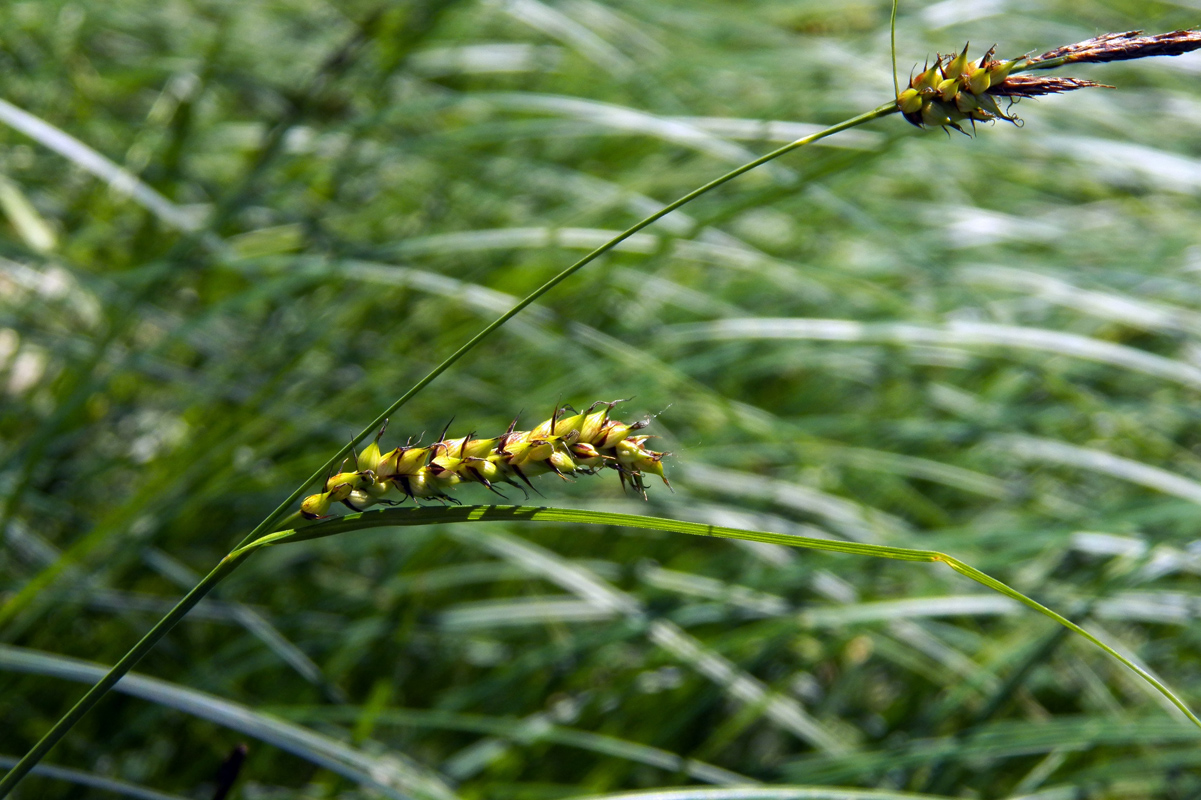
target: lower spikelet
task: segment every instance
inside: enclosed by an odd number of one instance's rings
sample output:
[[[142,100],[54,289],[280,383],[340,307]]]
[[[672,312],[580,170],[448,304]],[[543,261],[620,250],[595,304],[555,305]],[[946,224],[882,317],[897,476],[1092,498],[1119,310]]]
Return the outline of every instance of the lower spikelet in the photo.
[[[529,479],[551,471],[565,479],[576,474],[590,475],[606,467],[617,471],[623,484],[646,497],[645,474],[658,475],[670,489],[661,461],[667,454],[646,448],[647,435],[631,435],[649,424],[649,417],[629,425],[609,417],[617,402],[597,402],[581,414],[566,406],[556,408],[551,418],[529,431],[515,431],[516,420],[503,435],[493,438],[476,438],[474,433],[461,438],[440,440],[428,446],[407,444],[385,453],[377,445],[385,430],[357,457],[354,471],[340,471],[327,479],[323,492],[304,498],[300,513],[309,520],[323,518],[334,503],[340,502],[357,512],[377,503],[397,504],[387,496],[395,490],[404,498],[430,498],[444,502],[457,502],[445,492],[461,483],[477,483],[498,494],[497,483],[534,488]]]

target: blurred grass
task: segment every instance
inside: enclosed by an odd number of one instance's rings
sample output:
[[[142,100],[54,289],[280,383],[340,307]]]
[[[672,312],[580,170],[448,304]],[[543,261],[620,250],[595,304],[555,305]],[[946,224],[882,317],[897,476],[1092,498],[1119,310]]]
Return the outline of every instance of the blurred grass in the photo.
[[[60,133],[36,141],[6,113],[0,131],[0,516],[0,636],[6,645],[112,664],[179,593],[364,423],[493,316],[608,235],[756,152],[888,100],[887,3],[408,2],[396,4],[66,3],[48,0],[0,7],[0,98]],[[914,131],[895,118],[792,156],[672,215],[563,286],[422,393],[392,424],[387,441],[458,425],[486,432],[544,416],[555,402],[632,397],[627,414],[655,413],[675,489],[636,503],[611,478],[538,484],[552,502],[948,551],[1060,609],[1075,610],[1195,703],[1201,692],[1196,495],[1201,244],[1200,60],[1193,56],[1073,70],[1120,88],[1021,104],[1026,128],[988,127],[975,140]],[[1102,654],[942,570],[655,534],[552,527],[364,533],[272,552],[247,565],[140,665],[142,674],[300,724],[367,761],[412,762],[465,797],[552,798],[736,780],[984,797],[1188,798],[1198,792],[1196,734]],[[219,763],[244,734],[155,700],[111,696],[57,748],[51,763],[182,797],[207,797]],[[969,40],[1011,56],[1114,30],[1195,27],[1198,11],[1185,2],[970,3],[903,3],[897,25],[902,68]],[[241,797],[373,797],[373,790],[296,753],[251,740]],[[0,671],[0,755],[20,755],[81,691],[54,675]],[[855,322],[864,336],[765,338],[699,335],[750,324],[795,332]],[[80,796],[62,776],[29,778],[22,797]],[[845,747],[816,750],[788,722],[798,712]]]

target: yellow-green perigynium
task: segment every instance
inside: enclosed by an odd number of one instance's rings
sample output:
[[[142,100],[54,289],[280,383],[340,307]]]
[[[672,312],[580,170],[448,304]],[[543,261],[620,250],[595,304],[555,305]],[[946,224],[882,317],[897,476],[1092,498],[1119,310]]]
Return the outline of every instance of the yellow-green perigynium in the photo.
[[[957,57],[938,55],[934,63],[912,78],[908,87],[897,98],[897,106],[908,121],[919,127],[932,126],[962,129],[958,123],[965,121],[990,121],[1001,119],[1013,122],[1017,119],[1001,111],[989,89],[1003,85],[1013,68],[1024,61],[1025,57],[1002,62],[991,60],[995,49],[991,49],[978,61],[968,60],[967,45]]]
[[[999,108],[997,97],[1007,98],[1011,101],[1093,87],[1111,88],[1090,80],[1027,74],[1012,74],[1019,65],[1023,72],[1048,69],[1067,63],[1129,59],[1152,55],[1170,55],[1201,48],[1201,32],[1181,31],[1169,36],[1137,37],[1138,32],[1104,37],[1053,51],[1033,59],[1024,56],[1006,61],[993,60],[995,48],[991,48],[977,61],[967,59],[967,45],[958,56],[938,55],[934,64],[925,67],[896,98],[897,109],[914,126],[952,128],[965,133],[959,122],[1004,120],[1020,125],[1020,120]]]
[[[478,483],[496,493],[495,483],[532,486],[529,479],[551,471],[563,478],[609,468],[618,472],[622,482],[646,497],[645,474],[658,475],[670,489],[661,461],[667,455],[647,448],[648,435],[631,435],[650,424],[648,418],[628,425],[609,416],[617,402],[597,402],[581,414],[566,406],[556,409],[551,418],[529,431],[515,431],[516,420],[503,435],[492,438],[474,438],[474,434],[454,439],[445,438],[428,446],[405,445],[383,453],[377,443],[383,432],[357,456],[355,471],[341,471],[326,480],[323,492],[306,497],[300,506],[302,515],[311,520],[325,516],[333,504],[339,502],[356,511],[381,502],[392,503],[387,495],[397,490],[402,500],[425,498],[454,502],[445,492],[461,483]]]

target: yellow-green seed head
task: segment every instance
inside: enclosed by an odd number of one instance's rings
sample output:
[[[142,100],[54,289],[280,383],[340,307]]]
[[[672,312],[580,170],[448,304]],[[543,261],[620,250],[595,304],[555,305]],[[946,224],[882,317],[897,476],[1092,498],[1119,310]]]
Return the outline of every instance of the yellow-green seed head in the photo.
[[[587,414],[580,428],[580,441],[589,444],[596,445],[601,438],[601,433],[608,421],[612,406],[607,404],[602,410]]]
[[[565,478],[576,472],[590,473],[609,466],[619,472],[623,484],[645,495],[643,472],[663,476],[662,455],[645,447],[646,436],[632,435],[649,424],[649,418],[628,424],[609,417],[616,402],[597,402],[580,414],[564,406],[531,431],[515,431],[516,422],[504,435],[494,438],[474,438],[474,434],[459,438],[444,439],[426,447],[406,445],[381,453],[378,436],[357,457],[355,471],[338,472],[326,481],[324,492],[304,498],[300,512],[310,519],[320,518],[338,501],[358,511],[383,501],[391,490],[398,489],[412,499],[429,498],[450,499],[443,491],[463,482],[477,482],[494,491],[493,481],[532,486],[528,479],[551,471]],[[917,98],[916,91],[906,97]]]
[[[589,468],[594,468],[600,466],[604,463],[604,458],[598,450],[592,445],[587,443],[580,442],[570,446],[570,450],[573,458],[578,466]]]
[[[374,471],[378,479],[386,479],[396,474],[398,460],[401,454],[401,448],[397,448],[381,455]]]
[[[491,454],[500,440],[496,438],[491,438],[487,439],[470,439],[462,450],[462,457],[467,458],[484,458]]]
[[[401,475],[410,475],[414,474],[424,467],[429,458],[430,448],[418,447],[402,447],[397,449],[396,465],[394,474]]]
[[[1013,68],[1025,60],[1024,56],[1010,61],[995,63],[989,66],[988,70],[990,82],[990,86],[998,86],[1006,80]]]
[[[977,98],[969,92],[960,92],[955,99],[956,106],[960,112],[970,116],[979,110],[980,107]]]
[[[666,454],[651,450],[645,446],[645,442],[652,437],[648,436],[637,436],[628,440],[622,444],[631,446],[626,455],[628,465],[638,472],[645,472],[657,475],[670,487],[663,470],[662,460]]]
[[[529,443],[531,436],[531,432],[515,431],[510,431],[504,435],[499,439],[497,448],[499,452],[506,453],[512,452],[514,448],[518,448]]]
[[[911,82],[911,87],[915,89],[922,94],[933,94],[937,86],[943,79],[938,62],[935,64],[916,76]]]
[[[326,515],[329,510],[331,505],[331,501],[327,493],[321,493],[308,496],[301,502],[301,515],[310,520],[319,519]]]
[[[465,459],[460,459],[448,453],[442,455],[438,455],[429,462],[429,467],[434,468],[438,471],[458,472],[465,463]]]
[[[398,485],[409,496],[415,498],[444,497],[440,484],[448,486],[458,482],[457,476],[452,480],[447,478],[444,483],[436,479],[431,468],[423,467],[416,472],[410,475],[403,476],[398,479]]]
[[[647,457],[638,461],[636,465],[640,471],[657,475],[670,487],[670,484],[665,475],[662,463],[663,453],[650,453]]]
[[[565,416],[559,420],[555,427],[554,434],[561,437],[567,437],[573,433],[576,433],[576,438],[580,438],[580,433],[586,419],[586,415],[582,414],[574,414],[569,416]]]
[[[995,97],[989,94],[985,94],[977,98],[980,107],[979,112],[985,115],[987,119],[1002,119],[1010,121],[1015,120],[1000,109]]]
[[[326,492],[331,491],[335,485],[345,482],[346,476],[353,476],[358,477],[353,473],[338,473],[327,478],[323,487]]]
[[[632,467],[643,454],[643,448],[635,442],[628,440],[624,440],[617,443],[615,447],[616,458],[619,464],[626,467]]]
[[[977,96],[984,94],[991,87],[991,78],[989,72],[985,67],[978,65],[974,65],[968,68],[965,74],[966,80],[966,84],[968,91]]]
[[[524,456],[524,461],[544,461],[549,458],[554,452],[554,447],[553,443],[544,439],[539,439],[531,442],[529,447]]]
[[[372,503],[377,502],[389,493],[394,487],[390,480],[381,480],[377,479],[373,484],[362,487],[354,493],[362,492],[372,498]]]
[[[505,478],[502,468],[497,463],[487,459],[477,458],[469,459],[465,467],[465,474],[470,475],[476,480],[482,483],[491,483]]]
[[[624,440],[635,430],[644,426],[639,424],[629,425],[611,419],[603,427],[598,441],[592,443],[601,449],[611,449]]]
[[[381,458],[381,452],[377,442],[374,441],[358,455],[356,460],[359,470],[366,470],[375,471],[379,465]]]
[[[462,453],[468,441],[468,437],[461,438],[444,440],[436,443],[430,447],[436,456],[447,454],[458,458]]]
[[[354,486],[348,483],[343,483],[334,486],[325,493],[332,502],[340,502],[344,500],[355,490]]]
[[[922,106],[922,98],[917,89],[909,88],[900,93],[897,99],[897,105],[901,112],[905,114],[911,114],[919,112]]]
[[[945,102],[951,102],[959,92],[961,85],[959,79],[949,78],[942,81],[938,86],[936,90],[940,99]]]
[[[369,470],[361,472],[345,472],[336,474],[330,477],[326,482],[325,487],[327,491],[331,491],[336,487],[342,485],[347,485],[352,489],[356,489],[367,483],[373,482],[374,478],[374,473]]]
[[[562,474],[570,474],[576,470],[576,465],[572,458],[566,453],[561,451],[554,451],[548,459],[551,467],[556,471]]]
[[[967,70],[969,61],[967,54],[970,43],[968,43],[959,55],[952,60],[944,67],[943,74],[948,78],[959,79]]]
[[[462,478],[456,470],[446,469],[439,467],[435,461],[423,472],[429,476],[429,478],[438,489],[450,488],[457,485],[461,482]]]
[[[344,504],[355,510],[362,511],[378,503],[380,498],[372,493],[366,488],[352,491],[348,497],[344,500]]]

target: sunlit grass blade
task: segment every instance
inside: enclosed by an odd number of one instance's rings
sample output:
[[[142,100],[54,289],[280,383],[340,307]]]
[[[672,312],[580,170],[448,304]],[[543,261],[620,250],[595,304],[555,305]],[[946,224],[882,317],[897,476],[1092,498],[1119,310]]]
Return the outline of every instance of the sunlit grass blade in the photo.
[[[0,121],[59,154],[107,183],[114,192],[126,195],[150,211],[168,225],[183,231],[195,231],[201,227],[201,221],[193,214],[173,203],[136,176],[69,134],[0,98]]]
[[[1191,388],[1201,388],[1201,369],[1191,364],[1130,347],[1076,334],[1053,330],[985,322],[953,321],[939,327],[900,323],[865,323],[853,320],[786,318],[722,319],[716,322],[680,325],[669,332],[670,338],[682,342],[737,340],[801,340],[935,345],[947,347],[994,347],[1055,353],[1126,369],[1178,383]]]
[[[461,506],[447,508],[391,509],[350,515],[304,528],[267,535],[234,552],[234,556],[247,555],[260,547],[315,539],[367,528],[463,522],[509,521],[514,522],[569,522],[581,524],[610,525],[783,545],[814,550],[914,562],[943,563],[962,575],[1030,608],[1089,640],[1151,685],[1200,729],[1201,721],[1187,704],[1157,678],[1096,636],[1061,615],[994,578],[943,552],[894,547],[856,542],[841,542],[760,531],[746,531],[683,521],[606,512],[518,506]]]
[[[668,751],[616,737],[580,730],[555,723],[542,714],[535,718],[511,719],[438,710],[389,708],[374,713],[377,724],[388,726],[460,730],[495,737],[523,747],[531,747],[543,743],[557,744],[632,761],[673,772],[679,771],[701,781],[718,784],[751,783],[746,777],[710,764],[689,759]],[[353,706],[323,707],[319,706],[307,707],[286,706],[270,710],[273,714],[296,721],[353,723],[363,713],[363,709]]]

